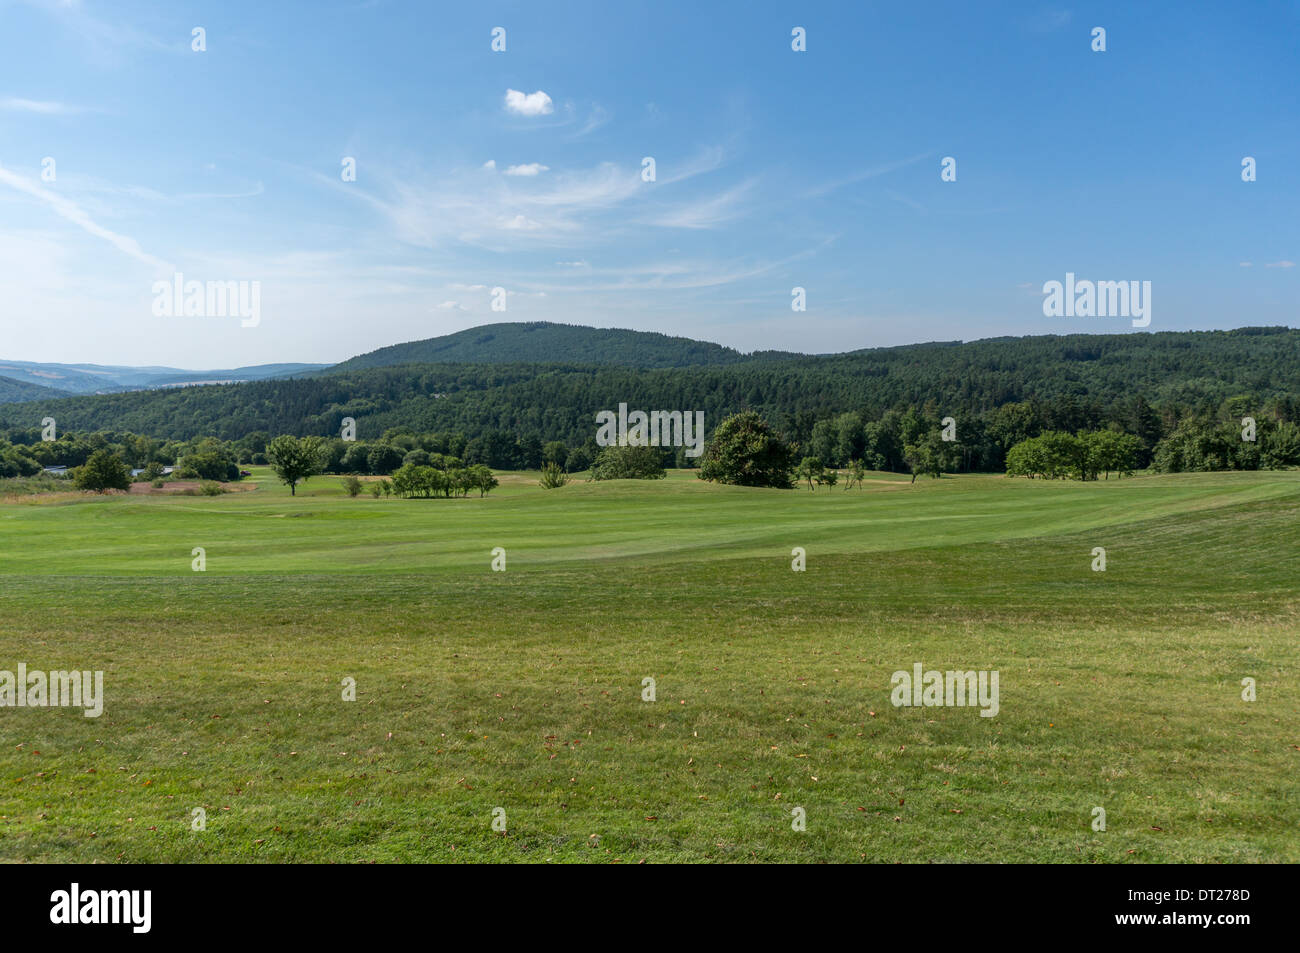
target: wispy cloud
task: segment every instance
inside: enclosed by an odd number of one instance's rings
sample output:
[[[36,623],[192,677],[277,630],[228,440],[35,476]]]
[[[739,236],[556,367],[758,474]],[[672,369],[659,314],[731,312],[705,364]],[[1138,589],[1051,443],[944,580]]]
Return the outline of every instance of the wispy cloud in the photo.
[[[544,171],[549,171],[549,166],[534,162],[525,164],[513,165],[504,170],[505,175],[512,176],[533,177]]]
[[[687,203],[645,220],[648,224],[671,228],[702,229],[716,228],[742,215],[742,203],[757,181],[752,178],[724,192],[713,196]]]
[[[606,124],[610,118],[609,112],[598,104],[593,106],[591,112],[582,127],[573,134],[573,138],[579,138],[588,134]]]
[[[804,193],[806,198],[813,198],[823,196],[849,185],[881,176],[916,163],[926,158],[934,156],[936,152],[932,151],[919,154],[903,159],[866,168],[842,178],[827,182]]]
[[[77,204],[64,196],[44,188],[36,182],[0,167],[0,183],[44,202],[57,214],[92,235],[108,241],[125,254],[159,271],[175,271],[172,265],[145,252],[136,240],[112,231],[98,224]]]
[[[120,53],[143,49],[158,51],[180,52],[189,50],[190,36],[188,28],[169,43],[125,23],[120,16],[115,16],[112,21],[99,18],[92,14],[80,0],[26,0],[27,4],[42,10],[57,19],[66,29],[82,38],[96,59],[123,62]]]
[[[905,205],[915,210],[924,214],[927,210],[925,206],[920,203],[893,189],[886,189],[884,193],[888,198]]]
[[[1066,27],[1073,21],[1073,15],[1071,11],[1060,8],[1048,8],[1031,15],[1025,22],[1026,27],[1030,32],[1041,33],[1053,32]]]
[[[78,113],[84,111],[82,108],[63,103],[50,101],[40,101],[11,97],[0,100],[0,108],[6,111],[27,112],[49,115],[62,115]]]

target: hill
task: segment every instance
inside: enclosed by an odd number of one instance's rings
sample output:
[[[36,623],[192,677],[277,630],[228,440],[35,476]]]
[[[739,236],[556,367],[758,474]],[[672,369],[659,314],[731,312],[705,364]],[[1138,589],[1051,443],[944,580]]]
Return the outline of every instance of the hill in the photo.
[[[975,417],[1016,402],[1036,402],[1046,409],[1036,417],[1041,428],[1077,430],[1115,423],[1135,433],[1163,432],[1154,415],[1171,422],[1189,412],[1214,412],[1228,399],[1242,397],[1252,409],[1271,401],[1286,404],[1285,419],[1294,419],[1300,387],[1300,329],[1248,328],[1228,331],[1106,335],[1040,336],[874,349],[838,355],[753,358],[719,366],[652,368],[582,364],[422,364],[366,368],[335,367],[320,375],[218,386],[186,387],[0,406],[0,431],[25,431],[36,426],[42,413],[55,413],[62,429],[127,431],[176,440],[209,435],[234,440],[253,432],[337,435],[342,417],[357,419],[359,440],[374,439],[391,427],[409,427],[421,431],[458,431],[471,438],[496,431],[576,445],[592,437],[594,413],[627,402],[631,408],[704,410],[708,429],[727,414],[744,409],[757,409],[794,440],[806,441],[816,420],[853,410],[875,420],[887,411],[929,407],[937,414]]]
[[[182,387],[0,406],[0,430],[27,430],[38,424],[40,412],[56,413],[62,429],[123,430],[165,438],[208,436],[236,439],[252,432],[337,434],[342,416],[356,417],[360,439],[372,439],[395,425],[424,430],[457,430],[471,437],[495,430],[576,443],[590,437],[594,412],[620,406],[705,411],[709,427],[728,413],[751,408],[763,413],[793,439],[806,439],[815,420],[851,410],[878,418],[884,411],[929,405],[946,413],[978,415],[1010,403],[1037,400],[1058,409],[1044,419],[1051,428],[1078,429],[1109,418],[1127,425],[1143,401],[1176,417],[1189,410],[1213,410],[1229,398],[1296,400],[1300,392],[1300,329],[1246,328],[1225,332],[1169,332],[1154,334],[1074,334],[881,348],[838,355],[753,358],[714,367],[640,368],[587,364],[410,364],[397,367],[349,368],[344,364],[313,376],[230,385]]]
[[[67,394],[99,394],[198,383],[215,383],[259,380],[291,376],[323,369],[329,365],[289,363],[271,364],[216,370],[192,370],[162,366],[121,366],[88,364],[66,364],[0,360],[0,374],[13,381],[52,388]],[[6,398],[10,400],[34,399],[42,395],[34,394],[30,397]],[[0,403],[5,399],[0,393]]]
[[[68,392],[40,384],[0,376],[0,403],[31,401],[70,396]]]
[[[717,344],[657,333],[620,329],[605,329],[545,322],[488,324],[448,335],[384,347],[330,367],[328,372],[411,364],[442,363],[495,364],[499,363],[570,364],[596,364],[643,368],[658,368],[733,364],[748,360],[742,353]]]

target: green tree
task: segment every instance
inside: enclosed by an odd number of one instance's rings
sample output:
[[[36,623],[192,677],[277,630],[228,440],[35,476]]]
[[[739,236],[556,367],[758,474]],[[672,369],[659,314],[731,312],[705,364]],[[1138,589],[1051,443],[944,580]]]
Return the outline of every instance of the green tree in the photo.
[[[849,471],[845,486],[846,491],[855,486],[861,488],[866,471],[863,461],[859,459],[855,459],[850,461]]]
[[[403,465],[404,455],[403,451],[397,447],[386,443],[380,443],[372,446],[367,455],[367,465],[370,473],[378,475],[387,475],[397,468]]]
[[[107,450],[98,450],[91,455],[83,466],[77,468],[73,476],[74,482],[79,489],[102,492],[112,489],[129,490],[130,484],[129,469],[116,455]]]
[[[792,489],[792,472],[794,468],[794,452],[757,412],[745,411],[728,417],[719,424],[705,450],[698,475],[700,479],[733,485]]]
[[[795,473],[796,477],[807,482],[810,491],[814,489],[814,481],[820,484],[824,470],[824,466],[820,457],[807,456],[802,459]]]
[[[342,455],[339,465],[339,469],[344,472],[361,473],[369,473],[368,457],[371,447],[368,443],[350,442]]]
[[[552,464],[558,467],[564,467],[569,454],[568,446],[561,441],[551,441],[544,445],[542,451],[542,464]]]
[[[1136,466],[1142,443],[1137,436],[1113,430],[1103,430],[1079,435],[1087,460],[1086,469],[1095,480],[1097,473],[1103,473],[1107,480],[1111,471],[1123,476],[1132,474]]]
[[[1264,445],[1261,455],[1261,466],[1266,469],[1280,469],[1291,466],[1300,465],[1300,428],[1296,424],[1285,421],[1278,421],[1275,427],[1270,430],[1264,439]]]
[[[565,470],[570,473],[577,473],[589,469],[592,465],[594,456],[586,446],[579,446],[570,451],[564,463]]]
[[[267,458],[280,481],[290,486],[292,495],[296,495],[296,485],[321,472],[325,451],[324,442],[321,437],[311,436],[299,438],[288,435],[281,435],[270,442],[267,447]]]
[[[469,466],[467,470],[473,488],[477,488],[480,492],[480,497],[484,496],[499,485],[499,481],[487,466],[479,464]]]

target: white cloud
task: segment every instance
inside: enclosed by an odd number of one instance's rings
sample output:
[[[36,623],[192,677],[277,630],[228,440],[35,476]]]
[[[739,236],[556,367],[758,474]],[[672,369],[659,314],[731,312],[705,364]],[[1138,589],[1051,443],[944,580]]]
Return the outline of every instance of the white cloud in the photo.
[[[753,178],[721,194],[679,207],[650,220],[650,224],[664,227],[698,229],[714,228],[738,216],[742,211],[737,207],[756,182]]]
[[[609,113],[602,107],[598,104],[595,104],[584,126],[575,134],[575,138],[584,136],[605,124],[609,119]]]
[[[468,311],[469,309],[465,306],[454,300],[450,300],[439,303],[436,308],[440,310],[451,310]]]
[[[508,89],[505,95],[505,106],[507,111],[526,116],[534,116],[551,114],[554,110],[553,102],[550,96],[543,91],[539,90],[529,94],[513,89]]]
[[[67,114],[82,111],[77,107],[73,107],[59,102],[37,101],[11,97],[0,101],[0,109],[11,111],[20,111],[44,114]]]
[[[496,164],[494,159],[489,159],[484,163],[482,168],[490,170],[496,170]]]
[[[1273,268],[1282,268],[1287,269],[1295,267],[1295,262],[1288,260],[1282,260],[1280,261],[1266,264],[1266,267]]]
[[[549,167],[535,162],[525,164],[513,165],[504,170],[504,175],[515,176],[523,176],[528,177],[537,176],[540,172],[549,171]]]
[[[503,227],[509,230],[536,230],[542,228],[541,224],[532,220],[521,214],[505,222]]]
[[[0,168],[0,184],[4,184],[42,201],[51,207],[55,213],[93,235],[108,241],[125,254],[162,272],[174,271],[173,266],[145,252],[134,239],[114,232],[99,225],[77,204],[64,196],[45,189],[32,180]]]
[[[886,163],[863,169],[846,177],[817,186],[805,193],[805,197],[810,198],[821,197],[845,186],[881,176],[918,162],[935,154],[932,152],[919,154],[905,159]]]
[[[658,224],[695,229],[708,228],[741,211],[741,198],[752,182],[722,196],[710,195],[690,209],[672,201],[666,187],[714,170],[722,164],[722,149],[714,148],[684,162],[674,162],[652,190],[641,181],[638,164],[604,162],[594,167],[547,172],[542,176],[528,178],[523,188],[515,176],[483,175],[478,167],[443,172],[375,167],[368,175],[366,187],[338,182],[338,177],[309,172],[317,182],[355,201],[362,201],[387,217],[392,238],[422,248],[469,246],[498,252],[547,244],[582,248],[580,253],[555,256],[573,261],[604,243],[617,240],[643,216],[663,216]]]

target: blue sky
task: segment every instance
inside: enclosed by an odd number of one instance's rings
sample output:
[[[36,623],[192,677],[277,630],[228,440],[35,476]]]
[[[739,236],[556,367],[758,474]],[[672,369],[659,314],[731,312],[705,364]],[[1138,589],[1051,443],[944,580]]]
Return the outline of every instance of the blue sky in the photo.
[[[738,347],[829,352],[878,345],[1023,334],[1130,331],[1127,318],[1045,318],[1042,283],[1065,277],[1152,281],[1152,331],[1296,323],[1300,290],[1300,3],[723,3],[73,2],[0,0],[0,358],[212,368],[282,361],[332,362],[378,347],[496,321],[550,320],[677,333]],[[237,318],[154,316],[152,283],[180,271],[188,281],[260,281],[261,322],[245,328]],[[1242,157],[1256,158],[1257,182],[1241,181]],[[943,157],[957,159],[957,181],[940,181]],[[791,312],[793,287],[806,288],[807,311]],[[506,312],[491,310],[491,288],[506,288]],[[1106,28],[1106,53],[1091,50],[1094,26]],[[806,28],[807,51],[791,50],[793,27]],[[341,181],[341,162],[355,157],[357,181]],[[655,157],[656,181],[641,181],[644,156]],[[506,28],[506,52],[490,49],[496,26]],[[193,28],[205,29],[206,51],[191,50]],[[54,158],[55,180],[41,180],[44,158]]]

